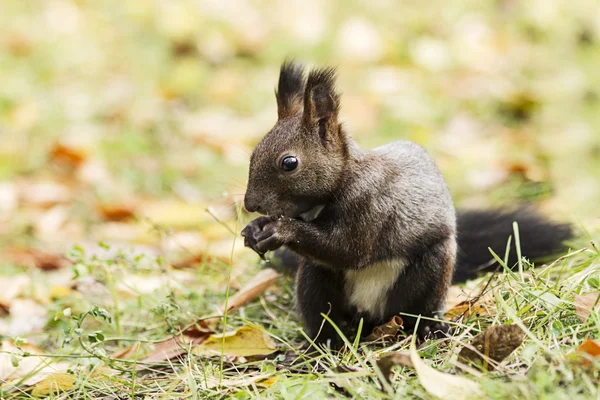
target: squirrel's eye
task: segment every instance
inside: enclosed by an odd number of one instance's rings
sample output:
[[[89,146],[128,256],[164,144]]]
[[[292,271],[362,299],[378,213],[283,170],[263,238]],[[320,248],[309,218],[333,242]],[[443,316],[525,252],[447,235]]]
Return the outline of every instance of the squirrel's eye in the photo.
[[[288,156],[284,158],[283,158],[281,166],[283,170],[287,172],[292,171],[296,169],[298,165],[298,160],[296,157],[292,156]]]

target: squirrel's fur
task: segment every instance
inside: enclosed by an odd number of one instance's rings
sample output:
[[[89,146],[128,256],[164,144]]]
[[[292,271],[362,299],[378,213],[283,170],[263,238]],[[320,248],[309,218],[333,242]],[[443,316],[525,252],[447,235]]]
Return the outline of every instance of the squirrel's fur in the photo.
[[[323,324],[322,312],[341,326],[353,325],[362,317],[368,329],[400,313],[408,330],[417,320],[406,315],[423,315],[419,325],[421,334],[447,329],[445,325],[432,319],[443,313],[446,293],[452,281],[463,280],[492,267],[488,245],[502,256],[514,220],[519,221],[522,255],[534,258],[555,253],[572,233],[568,225],[551,223],[529,210],[506,212],[470,211],[456,215],[447,186],[435,163],[421,147],[409,141],[397,141],[370,151],[362,151],[339,123],[340,96],[335,87],[335,68],[313,69],[304,80],[303,67],[287,61],[282,67],[276,92],[279,116],[277,123],[255,148],[251,157],[249,179],[244,202],[246,210],[266,214],[249,223],[242,233],[246,245],[260,254],[284,247],[293,252],[282,256],[297,266],[296,287],[298,309],[309,335],[318,340],[335,339],[335,332],[331,324]],[[284,168],[283,161],[290,162],[290,156],[295,169]]]

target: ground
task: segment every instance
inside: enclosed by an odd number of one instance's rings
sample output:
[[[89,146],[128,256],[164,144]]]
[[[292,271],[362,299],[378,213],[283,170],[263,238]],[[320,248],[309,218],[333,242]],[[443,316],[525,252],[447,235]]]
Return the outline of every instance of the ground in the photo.
[[[426,3],[380,1],[167,1],[3,0],[0,9],[0,398],[226,398],[403,398],[407,397],[598,398],[598,317],[600,201],[600,10],[595,2],[497,0]],[[341,120],[366,149],[397,139],[410,139],[424,146],[438,162],[459,209],[530,203],[552,219],[572,222],[579,232],[568,255],[533,270],[525,259],[520,270],[487,276],[452,289],[448,304],[454,331],[450,339],[429,341],[411,351],[411,337],[397,336],[394,326],[337,351],[310,352],[294,309],[293,279],[275,272],[242,244],[239,233],[251,217],[240,210],[251,149],[276,121],[274,89],[280,62],[290,57],[314,65],[337,65],[342,102]],[[458,354],[489,326],[509,326],[487,350],[519,346],[490,372],[466,364]],[[479,299],[470,306],[456,303],[468,297]],[[391,372],[385,366],[394,353]]]

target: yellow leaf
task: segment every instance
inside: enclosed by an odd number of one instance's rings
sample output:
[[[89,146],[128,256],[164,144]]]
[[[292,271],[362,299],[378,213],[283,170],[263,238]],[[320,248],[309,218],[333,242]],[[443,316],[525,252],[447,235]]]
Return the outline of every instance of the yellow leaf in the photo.
[[[206,341],[195,347],[192,351],[193,354],[203,356],[220,355],[223,349],[224,354],[232,356],[241,357],[264,355],[271,354],[277,350],[276,344],[270,336],[261,329],[253,326],[244,326],[233,332],[229,332],[225,334],[212,334]],[[224,337],[224,349],[223,346],[223,335]]]
[[[58,373],[47,376],[41,381],[34,385],[31,393],[34,397],[47,396],[51,394],[56,394],[62,391],[66,391],[70,389],[74,386],[76,380],[74,376],[65,372]]]
[[[259,386],[260,385],[266,387],[270,387],[274,385],[278,380],[277,376],[273,377],[257,382]]]
[[[62,299],[68,297],[71,293],[72,289],[67,286],[57,285],[52,287],[50,294],[50,298],[55,299]]]

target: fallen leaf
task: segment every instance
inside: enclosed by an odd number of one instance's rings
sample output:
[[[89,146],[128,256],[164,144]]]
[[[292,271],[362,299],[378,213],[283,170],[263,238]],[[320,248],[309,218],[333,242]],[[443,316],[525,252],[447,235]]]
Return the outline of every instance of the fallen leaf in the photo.
[[[70,364],[62,362],[54,362],[55,359],[43,356],[43,351],[36,346],[28,343],[24,343],[18,346],[11,339],[2,341],[0,356],[0,382],[6,387],[20,383],[26,386],[33,386],[43,381],[48,378],[63,374],[70,368]],[[64,377],[60,379],[64,383]]]
[[[227,264],[231,261],[229,259],[221,257],[216,257],[212,255],[203,253],[200,253],[194,256],[175,263],[171,266],[176,269],[185,269],[190,268],[196,265],[200,265],[212,262],[217,260],[223,263]]]
[[[584,353],[588,354],[594,357],[596,357],[600,356],[600,345],[597,341],[588,339],[589,340],[585,340],[577,349],[577,352]]]
[[[191,347],[204,341],[209,337],[209,333],[204,336],[200,336],[194,337],[183,335],[178,336],[157,344],[152,352],[144,359],[144,363],[151,363],[160,362],[172,359],[188,352]],[[143,369],[147,367],[144,365],[138,365],[138,369]]]
[[[230,312],[240,308],[246,304],[259,296],[263,293],[276,282],[280,275],[278,272],[271,268],[267,268],[262,270],[256,275],[234,295],[229,298],[227,302],[227,312]],[[204,321],[210,326],[216,325],[220,320],[220,318],[211,318]],[[225,304],[221,309],[221,310],[225,310]],[[223,311],[220,312],[222,315]]]
[[[120,359],[127,360],[135,357],[138,353],[140,348],[140,343],[136,343],[126,348],[116,352],[112,353],[110,356],[111,359]]]
[[[460,361],[473,364],[478,365],[490,371],[494,369],[494,363],[499,363],[507,357],[518,347],[522,344],[525,334],[523,330],[516,324],[492,326],[474,338],[469,347],[463,347],[460,352],[458,357]]]
[[[243,377],[234,379],[220,379],[217,377],[208,377],[205,379],[203,387],[206,389],[209,389],[217,387],[224,387],[228,388],[248,386],[254,384],[260,385],[268,387],[268,383],[272,381],[271,385],[275,383],[276,378],[269,378],[273,373],[262,373],[251,375],[247,373]],[[267,385],[263,384],[267,381]]]
[[[42,305],[31,299],[27,299],[17,298],[12,301],[9,308],[10,318],[0,320],[0,335],[13,336],[21,336],[34,333],[40,333],[46,324],[48,316],[48,310]]]
[[[391,383],[391,374],[393,366],[405,366],[414,367],[410,357],[410,352],[395,352],[388,354],[381,358],[377,361],[377,365],[385,378]]]
[[[461,303],[465,301],[470,297],[462,287],[457,285],[452,285],[448,290],[446,297],[446,301],[445,306],[446,309],[450,309],[457,305],[457,304]]]
[[[238,309],[262,294],[271,286],[276,282],[280,275],[273,268],[265,268],[256,275],[234,295],[229,298],[227,310],[229,312]]]
[[[392,319],[385,324],[375,327],[370,335],[365,339],[372,341],[380,339],[391,338],[395,337],[403,328],[403,321],[401,317],[394,315]]]
[[[495,300],[491,291],[486,291],[486,285],[482,285],[478,284],[477,286],[460,286],[454,285],[449,288],[446,298],[446,309],[448,310],[445,315],[445,319],[452,320],[465,316],[469,318],[480,315],[488,315],[493,312],[495,305]]]
[[[64,144],[59,143],[54,146],[50,152],[50,160],[55,163],[62,165],[67,166],[74,169],[79,167],[85,160],[87,155],[83,149],[79,148],[71,147]]]
[[[202,320],[187,330],[180,336],[157,344],[154,350],[143,361],[148,363],[164,361],[177,357],[187,352],[190,346],[197,345],[208,339],[213,332],[210,328],[219,323],[220,318],[210,318]],[[279,275],[275,270],[269,268],[262,270],[245,285],[240,291],[230,298],[227,304],[229,312],[241,307],[248,302],[259,296],[278,279]],[[146,366],[140,365],[139,368],[142,369]],[[247,333],[242,331],[244,335]]]
[[[238,357],[259,356],[271,354],[277,350],[277,345],[269,335],[261,329],[253,326],[243,326],[235,331],[222,334],[213,334],[205,341],[192,350],[193,354],[201,356],[211,356],[224,354],[230,356]]]
[[[483,394],[478,384],[471,380],[461,376],[440,372],[424,363],[419,356],[414,343],[412,343],[410,351],[410,359],[416,371],[419,381],[428,393],[439,398],[446,400],[461,400],[467,398],[482,398]]]
[[[50,253],[34,249],[16,249],[7,251],[2,256],[8,261],[21,266],[32,267],[36,267],[43,270],[48,271],[60,269],[68,267],[72,265],[71,261],[61,254]]]
[[[58,372],[46,376],[43,380],[35,384],[32,390],[31,395],[34,397],[48,396],[52,394],[56,394],[71,389],[75,385],[76,377],[73,375],[66,372]]]
[[[600,292],[594,292],[581,295],[576,295],[574,299],[576,314],[581,322],[585,323],[591,314],[592,310],[596,311],[600,309]]]
[[[135,215],[135,207],[133,204],[125,203],[119,204],[100,204],[97,208],[98,212],[104,220],[111,221],[119,222],[127,220],[133,218]]]
[[[144,363],[149,363],[165,361],[179,356],[186,353],[193,346],[201,343],[207,339],[213,332],[204,321],[200,321],[187,329],[180,335],[159,343],[155,347],[153,351],[144,359]],[[113,355],[117,359],[119,355],[128,354],[135,345],[132,346]],[[138,370],[144,369],[148,366],[140,363],[137,367]]]
[[[457,318],[464,317],[468,319],[484,315],[489,315],[493,306],[492,302],[475,302],[468,300],[454,306],[454,307],[447,311],[445,315],[445,319],[452,320]]]
[[[68,186],[50,181],[44,182],[23,182],[19,188],[21,198],[24,202],[34,206],[49,207],[62,203],[66,203],[70,200],[72,191]]]
[[[184,334],[189,337],[205,337],[213,333],[213,331],[204,320],[201,320],[196,323],[184,331]]]
[[[268,387],[267,388],[272,386],[278,381],[278,377],[276,376],[274,377],[273,377],[258,381],[257,384],[264,387]]]
[[[598,341],[587,339],[578,347],[572,355],[575,361],[583,366],[587,366],[591,365],[591,359],[598,359],[600,356],[600,344]]]

